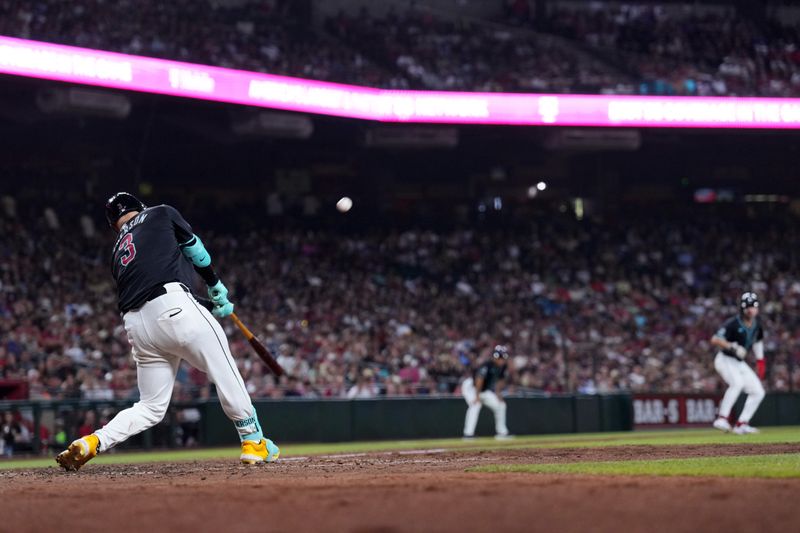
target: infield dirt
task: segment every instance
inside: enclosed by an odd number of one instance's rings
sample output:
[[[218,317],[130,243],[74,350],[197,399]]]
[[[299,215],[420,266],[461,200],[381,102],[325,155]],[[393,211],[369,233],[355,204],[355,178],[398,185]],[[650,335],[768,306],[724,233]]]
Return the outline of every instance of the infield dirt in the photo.
[[[539,463],[797,453],[798,445],[738,445],[722,446],[631,446],[594,448],[496,450],[483,452],[431,450],[285,458],[275,464],[249,468],[232,461],[215,461],[121,465],[88,465],[78,473],[63,473],[54,468],[0,471],[0,533],[59,531],[103,532],[214,531],[224,532],[301,531],[380,533],[410,531],[486,532],[490,531],[673,532],[724,531],[800,531],[800,479],[780,480],[714,478],[614,477],[563,475],[470,473],[465,469],[486,464]]]

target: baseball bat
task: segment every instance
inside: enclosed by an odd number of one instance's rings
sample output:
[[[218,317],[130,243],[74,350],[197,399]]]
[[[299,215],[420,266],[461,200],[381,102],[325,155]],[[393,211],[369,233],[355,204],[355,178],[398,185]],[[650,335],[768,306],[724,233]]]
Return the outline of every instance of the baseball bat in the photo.
[[[255,351],[269,368],[273,374],[277,377],[284,375],[285,371],[275,359],[269,351],[263,344],[243,323],[235,313],[231,313],[231,317],[236,325],[244,335]]]

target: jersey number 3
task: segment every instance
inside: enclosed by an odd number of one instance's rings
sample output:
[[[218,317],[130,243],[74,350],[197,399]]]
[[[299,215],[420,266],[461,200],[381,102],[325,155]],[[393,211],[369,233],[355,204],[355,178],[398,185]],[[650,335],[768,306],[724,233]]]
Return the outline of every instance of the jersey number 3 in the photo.
[[[135,258],[136,254],[136,249],[133,243],[133,236],[130,232],[123,237],[123,238],[119,245],[118,250],[124,252],[120,257],[120,262],[122,266],[126,266]]]

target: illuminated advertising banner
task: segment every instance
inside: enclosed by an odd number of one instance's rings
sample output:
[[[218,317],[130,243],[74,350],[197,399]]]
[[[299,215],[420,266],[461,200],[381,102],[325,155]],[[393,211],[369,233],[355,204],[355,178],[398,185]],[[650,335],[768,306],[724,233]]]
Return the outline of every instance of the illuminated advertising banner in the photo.
[[[87,49],[0,36],[0,73],[89,85],[317,114],[387,122],[557,126],[800,129],[800,99],[629,96],[617,95],[563,95],[384,90],[251,72]]]

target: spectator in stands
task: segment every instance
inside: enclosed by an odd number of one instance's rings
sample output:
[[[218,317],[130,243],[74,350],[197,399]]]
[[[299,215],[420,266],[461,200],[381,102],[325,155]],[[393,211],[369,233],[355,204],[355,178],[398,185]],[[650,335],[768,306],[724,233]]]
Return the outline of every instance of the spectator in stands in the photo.
[[[621,4],[574,7],[553,6],[545,20],[536,21],[537,27],[568,38],[581,41],[605,55],[610,63],[625,64],[641,79],[639,92],[646,94],[673,94],[711,96],[737,95],[770,96],[794,96],[800,93],[800,54],[797,49],[800,33],[799,24],[766,18],[762,20],[747,14],[741,15],[731,7],[644,5]]]
[[[373,380],[373,372],[369,369],[365,369],[357,379],[355,384],[350,389],[347,394],[347,399],[364,399],[375,398],[378,394],[378,390]]]
[[[12,412],[7,411],[2,414],[2,422],[0,425],[0,444],[2,444],[2,455],[9,457],[13,457],[17,443],[22,441],[22,428],[18,421],[15,420]]]
[[[96,419],[96,413],[92,410],[87,410],[84,415],[82,424],[78,428],[77,435],[86,435],[90,434],[97,428]]]

